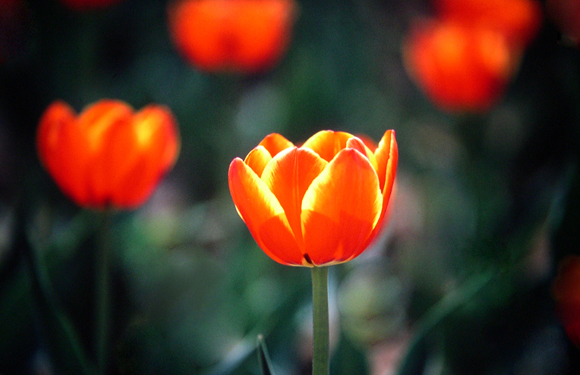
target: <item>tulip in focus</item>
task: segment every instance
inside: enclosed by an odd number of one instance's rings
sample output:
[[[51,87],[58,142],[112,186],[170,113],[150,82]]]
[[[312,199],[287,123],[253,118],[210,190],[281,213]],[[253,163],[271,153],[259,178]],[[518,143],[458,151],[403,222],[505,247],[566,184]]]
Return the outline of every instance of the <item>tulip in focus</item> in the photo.
[[[156,105],[150,105],[135,113],[131,107],[124,102],[105,99],[91,105],[77,115],[71,107],[62,101],[56,101],[48,107],[41,118],[37,134],[37,146],[40,160],[63,192],[80,206],[103,209],[109,207],[130,209],[141,205],[152,193],[160,179],[174,164],[179,153],[180,141],[176,121],[168,108]]]
[[[208,72],[223,72],[230,71],[248,73],[256,73],[272,67],[282,56],[289,43],[296,10],[296,3],[292,0],[177,0],[169,9],[169,25],[172,38],[176,47],[185,58],[199,69]]]
[[[558,274],[553,284],[552,290],[556,305],[557,313],[565,329],[568,336],[575,344],[580,346],[580,257],[576,256],[570,256],[562,261]]]
[[[297,266],[317,267],[346,262],[358,256],[376,236],[384,223],[396,173],[398,153],[394,130],[389,130],[384,135],[378,146],[367,145],[359,138],[344,132],[322,131],[315,134],[301,146],[297,147],[279,134],[270,134],[243,159],[237,158],[232,161],[229,170],[229,186],[235,207],[256,241],[268,256],[281,264]]]
[[[95,9],[101,9],[113,5],[122,1],[123,0],[61,0],[62,3],[68,7],[73,10],[79,11],[83,11]]]
[[[441,108],[451,111],[484,111],[491,107],[501,95],[510,78],[516,58],[503,37],[495,31],[477,27],[472,27],[454,23],[433,20],[415,24],[403,47],[405,64],[410,75],[433,102]]]

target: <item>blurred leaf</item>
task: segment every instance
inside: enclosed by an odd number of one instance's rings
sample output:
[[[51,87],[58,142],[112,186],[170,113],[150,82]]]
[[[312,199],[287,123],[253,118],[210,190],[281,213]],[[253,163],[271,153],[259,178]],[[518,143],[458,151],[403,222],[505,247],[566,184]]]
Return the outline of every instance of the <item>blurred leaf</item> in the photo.
[[[51,357],[58,368],[65,373],[76,374],[91,374],[95,373],[88,360],[79,336],[69,318],[63,310],[55,293],[46,270],[46,265],[42,260],[37,249],[41,247],[39,239],[32,234],[27,242],[23,230],[16,242],[22,250],[29,269],[32,282],[32,292],[34,301],[37,307],[38,317]]]
[[[420,321],[413,339],[398,371],[398,375],[407,375],[422,374],[423,370],[418,364],[423,364],[426,353],[425,342],[425,337],[429,335],[443,320],[447,318],[459,308],[469,301],[492,281],[498,274],[491,272],[477,275],[468,280],[463,287],[449,293],[445,296],[428,311]]]
[[[258,340],[258,348],[257,348],[260,371],[262,375],[274,375],[274,374],[269,356],[266,345],[264,339],[263,335],[258,335],[257,342]]]

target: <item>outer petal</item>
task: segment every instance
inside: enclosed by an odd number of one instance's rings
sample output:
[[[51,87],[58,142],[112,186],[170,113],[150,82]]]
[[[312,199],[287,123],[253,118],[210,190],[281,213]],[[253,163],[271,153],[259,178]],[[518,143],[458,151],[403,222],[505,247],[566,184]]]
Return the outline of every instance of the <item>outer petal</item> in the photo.
[[[267,151],[265,147],[259,145],[250,152],[246,157],[244,161],[258,176],[261,176],[265,167],[272,159],[271,154]]]
[[[90,203],[87,188],[87,179],[89,155],[89,144],[84,133],[77,124],[76,115],[70,106],[61,101],[56,101],[47,108],[40,121],[37,136],[37,146],[40,159],[62,191],[80,205],[86,205]]]
[[[398,156],[396,139],[395,138],[395,130],[387,130],[384,134],[375,152],[375,156],[377,163],[377,171],[379,178],[380,186],[383,191],[384,189],[384,184],[386,179],[387,173],[387,165],[391,157],[392,152]],[[396,168],[396,161],[395,163],[395,170]]]
[[[302,207],[302,221],[305,245],[305,249],[313,264],[318,266],[322,265],[342,262],[350,259],[362,250],[372,232],[381,214],[382,203],[382,197],[376,172],[367,158],[357,150],[351,149],[345,149],[338,154],[312,183],[304,197]]]
[[[262,179],[280,203],[284,211],[299,246],[303,248],[301,220],[301,208],[304,195],[314,179],[322,172],[328,163],[308,148],[293,148],[284,150],[274,157],[263,172]]]
[[[369,237],[369,242],[364,246],[366,247],[378,233],[384,224],[385,218],[388,211],[388,204],[390,200],[393,189],[396,173],[398,161],[398,148],[394,130],[388,130],[384,135],[376,151],[376,155],[380,171],[379,178],[384,177],[384,186],[382,186],[383,204],[380,217],[374,229],[372,236]]]
[[[336,132],[328,130],[324,130],[315,134],[304,143],[302,147],[309,148],[311,149],[324,159],[329,162],[333,159],[338,152],[345,148],[348,140],[354,136],[351,134],[343,132]]]
[[[179,153],[180,141],[176,121],[170,111],[166,107],[150,105],[134,115],[131,126],[123,127],[118,127],[118,132],[112,137],[107,155],[112,164],[117,167],[110,169],[111,195],[114,204],[121,207],[132,208],[142,204],[151,194],[167,170],[173,166]]]
[[[259,144],[259,145],[264,147],[269,152],[272,157],[276,156],[281,151],[294,146],[294,144],[281,135],[276,133],[272,133],[265,137]]]
[[[230,165],[228,176],[230,190],[233,201],[240,215],[258,244],[266,254],[279,263],[290,265],[303,265],[303,256],[295,240],[291,229],[282,207],[275,196],[268,188],[265,182],[260,179],[241,159],[235,158]]]

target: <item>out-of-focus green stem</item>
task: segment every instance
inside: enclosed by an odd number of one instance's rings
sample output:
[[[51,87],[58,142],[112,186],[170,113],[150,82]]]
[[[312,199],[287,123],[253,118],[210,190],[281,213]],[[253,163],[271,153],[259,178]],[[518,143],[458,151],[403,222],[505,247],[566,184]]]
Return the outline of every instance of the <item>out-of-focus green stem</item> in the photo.
[[[96,297],[95,326],[95,345],[98,373],[103,374],[107,373],[109,339],[110,301],[110,247],[109,230],[112,213],[109,208],[102,213],[99,238],[96,250],[95,297]]]
[[[328,306],[328,267],[311,267],[313,299],[313,375],[329,375],[329,329]]]

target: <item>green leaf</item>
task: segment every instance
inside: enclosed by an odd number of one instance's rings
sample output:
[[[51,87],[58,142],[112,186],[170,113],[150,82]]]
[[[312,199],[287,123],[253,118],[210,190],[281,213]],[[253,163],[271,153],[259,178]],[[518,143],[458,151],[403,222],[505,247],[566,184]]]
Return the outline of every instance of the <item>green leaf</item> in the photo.
[[[258,335],[257,339],[258,341],[258,349],[257,347],[259,364],[260,370],[261,375],[274,375],[271,363],[266,346],[263,335]]]

